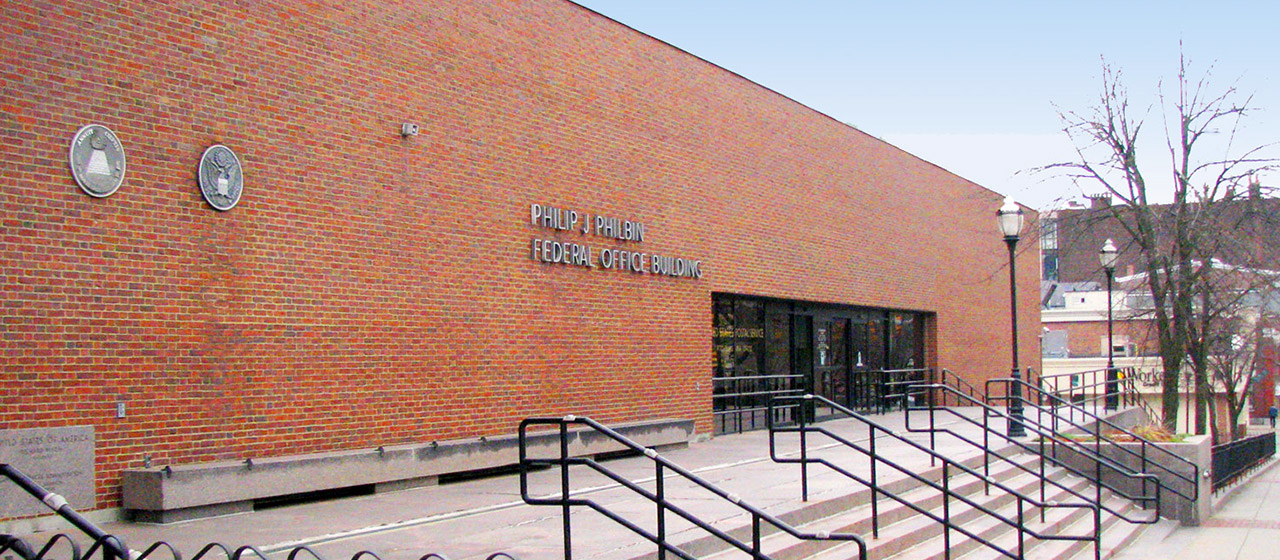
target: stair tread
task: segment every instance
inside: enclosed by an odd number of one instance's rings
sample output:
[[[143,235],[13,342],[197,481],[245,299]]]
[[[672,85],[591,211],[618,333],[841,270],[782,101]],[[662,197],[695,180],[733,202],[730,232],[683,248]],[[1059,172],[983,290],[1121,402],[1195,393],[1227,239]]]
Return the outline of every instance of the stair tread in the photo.
[[[821,509],[825,503],[847,501],[849,496],[862,498],[863,503],[855,507],[835,512],[831,515],[793,524],[801,532],[812,533],[821,531],[840,532],[842,527],[862,523],[866,525],[865,531],[854,531],[870,541],[870,490],[864,488],[843,498],[832,499],[810,505],[806,508]],[[668,538],[677,546],[698,557],[727,551],[736,550],[720,539],[709,536],[689,523],[670,516],[668,522]],[[769,525],[761,546],[768,552],[797,544],[794,538]],[[880,497],[881,518],[902,516],[902,511],[909,508],[889,498]],[[930,494],[937,494],[934,489],[924,486],[918,486],[904,493],[904,497],[927,499]],[[962,476],[968,480],[961,485],[976,493],[981,493],[982,484],[967,474],[953,476],[953,480]],[[993,464],[992,477],[996,478],[1016,472],[1012,466],[1001,467]],[[727,531],[744,539],[749,539],[749,526],[740,526]],[[1017,472],[1016,476],[1027,486],[1033,484],[1030,474]],[[1029,455],[1022,460],[1028,463],[1038,460],[1035,456]],[[921,517],[921,523],[932,523],[934,521]],[[652,558],[655,554],[647,554],[638,558]],[[681,540],[686,535],[694,538]],[[912,516],[916,516],[915,512],[906,512]],[[883,527],[891,525],[887,522]]]
[[[870,548],[877,553],[874,557],[883,557],[893,554],[900,554],[918,543],[941,540],[942,528],[940,524],[922,515],[915,515],[907,519],[882,528],[880,538],[867,540]],[[953,518],[969,517],[968,521],[963,521],[965,529],[981,536],[985,533],[1011,531],[1012,527],[1001,521],[990,517],[967,506],[963,508],[957,508]],[[1002,515],[1009,515],[1017,506],[1010,497],[993,494],[993,501],[1003,501],[1003,503],[991,508]],[[1026,492],[1036,485],[1034,480],[1027,480],[1022,486]],[[968,538],[959,533],[952,533],[956,539]],[[1054,499],[1060,495],[1050,492],[1049,496]],[[942,508],[934,508],[935,512]]]
[[[870,558],[899,560],[940,559],[944,554],[941,524],[882,494],[878,506],[881,521],[879,538],[871,538],[870,490],[862,486],[855,492],[806,503],[779,516],[804,533],[849,533],[860,536],[867,544]],[[1027,558],[1053,558],[1092,557],[1093,516],[1089,508],[1065,507],[1046,507],[1043,523],[1034,502],[1039,500],[1039,455],[1018,452],[1008,456],[1025,470],[998,459],[991,462],[990,479],[1016,490],[1033,501],[1023,504],[1026,528],[1044,536],[1077,535],[1081,540],[1040,539],[1028,534],[1025,539]],[[761,540],[762,552],[778,560],[850,560],[858,557],[858,544],[846,541],[801,541],[771,526]],[[994,486],[989,495],[984,493],[981,458],[967,462],[978,475],[952,469],[950,488],[1006,518],[1016,517],[1017,500]],[[1017,529],[963,501],[953,500],[949,506],[953,519],[963,519],[963,529],[1007,549],[1017,549]],[[1114,553],[1115,546],[1129,544],[1146,526],[1124,521],[1114,513],[1126,516],[1142,511],[1133,502],[1104,489],[1102,502],[1115,512],[1102,512],[1104,558]],[[1092,502],[1095,488],[1089,478],[1071,474],[1066,469],[1045,463],[1044,475],[1062,486],[1046,486],[1044,502],[1061,504]],[[881,481],[888,477],[902,498],[941,516],[939,491],[914,479],[886,476],[893,468],[881,467]],[[681,548],[700,558],[741,558],[742,552],[710,536],[693,537],[680,544],[681,528],[669,523],[668,532]],[[1007,557],[954,529],[951,533],[951,556],[963,555],[966,560]],[[749,526],[732,529],[743,542],[750,542]],[[941,467],[935,467],[926,472],[931,481],[939,479]],[[649,553],[634,560],[651,559],[657,555]],[[699,534],[696,530],[687,530],[690,537]]]
[[[1050,540],[1028,539],[1029,544],[1025,558],[1030,559],[1049,559],[1070,558],[1088,552],[1092,555],[1093,539],[1081,540]],[[1116,517],[1103,514],[1101,528],[1104,552],[1110,539],[1115,539],[1127,535],[1131,527],[1135,526]],[[1069,534],[1083,536],[1091,536],[1093,531],[1093,521],[1089,515],[1078,515],[1062,528],[1060,534]],[[963,556],[963,560],[983,560],[1005,557],[989,549],[985,549]],[[1003,535],[996,540],[996,544],[1007,547],[1016,546],[1016,537],[1009,535]],[[1131,503],[1119,498],[1111,498],[1113,507],[1123,510],[1128,503],[1131,508]]]
[[[1008,549],[1016,548],[1016,531],[1006,523],[987,517],[966,525],[965,529]],[[1069,525],[1072,519],[1089,516],[1089,511],[1072,508],[1053,508],[1058,511],[1047,512],[1045,523],[1039,522],[1038,515],[1033,515],[1029,524],[1043,533],[1049,530],[1058,530],[1065,520]],[[936,537],[928,541],[922,542],[898,555],[890,557],[896,560],[910,560],[942,557],[943,541],[942,537]],[[953,532],[951,549],[953,553],[972,554],[980,558],[1005,556],[984,545],[971,540],[959,532]],[[1040,543],[1039,539],[1029,536],[1025,539],[1029,543]],[[1010,508],[1006,508],[1000,513],[1007,514]],[[1076,481],[1086,485],[1088,481]],[[1034,548],[1035,544],[1028,548]]]

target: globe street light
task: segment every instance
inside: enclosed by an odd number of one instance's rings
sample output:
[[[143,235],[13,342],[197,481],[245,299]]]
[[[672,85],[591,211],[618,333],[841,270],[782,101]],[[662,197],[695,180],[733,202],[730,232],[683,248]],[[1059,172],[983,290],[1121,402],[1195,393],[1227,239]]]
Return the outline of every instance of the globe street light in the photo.
[[[1018,359],[1017,293],[1015,249],[1024,223],[1024,212],[1010,197],[1006,197],[1003,204],[997,212],[998,226],[1008,247],[1009,255],[1011,312],[1012,352],[1012,392],[1008,395],[1009,401],[1007,407],[1009,418],[1006,434],[1010,437],[1022,437],[1026,435],[1023,418],[1022,382]]]
[[[1114,274],[1118,258],[1118,251],[1111,239],[1107,239],[1099,254],[1100,261],[1105,273],[1107,281],[1107,320],[1108,344],[1107,357],[1105,410],[1117,410],[1119,405],[1118,382],[1118,375],[1114,363],[1113,315],[1112,289]]]

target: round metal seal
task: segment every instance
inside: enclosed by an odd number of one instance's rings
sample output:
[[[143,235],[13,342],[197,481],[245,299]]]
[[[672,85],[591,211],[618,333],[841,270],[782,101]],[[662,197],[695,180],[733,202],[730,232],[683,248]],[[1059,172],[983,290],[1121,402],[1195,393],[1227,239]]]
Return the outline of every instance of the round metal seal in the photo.
[[[213,145],[206,149],[201,158],[197,173],[200,188],[205,199],[212,207],[220,211],[230,210],[239,202],[243,187],[243,172],[240,160],[230,149],[222,145]]]
[[[91,196],[98,197],[106,197],[114,193],[122,185],[126,168],[126,156],[121,142],[109,128],[101,125],[91,124],[80,129],[73,138],[69,152],[69,162],[73,176],[81,189]]]

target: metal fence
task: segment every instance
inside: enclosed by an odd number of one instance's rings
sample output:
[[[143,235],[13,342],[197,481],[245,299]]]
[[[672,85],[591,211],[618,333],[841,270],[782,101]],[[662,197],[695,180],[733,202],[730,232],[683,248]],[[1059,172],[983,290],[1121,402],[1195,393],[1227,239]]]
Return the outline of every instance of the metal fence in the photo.
[[[158,560],[254,560],[269,560],[267,554],[253,546],[230,547],[216,542],[207,544],[190,557],[185,556],[171,544],[160,540],[142,551],[129,549],[118,537],[106,534],[96,539],[85,549],[81,549],[81,544],[67,534],[59,533],[50,538],[44,545],[37,547],[17,537],[0,534],[0,558],[10,558],[14,555],[23,560],[90,560],[96,558],[103,560],[145,560],[151,558]],[[319,553],[305,546],[299,546],[287,551],[286,560],[326,560]],[[369,550],[354,553],[350,560],[380,560],[379,556]],[[485,560],[515,560],[510,554],[499,552],[488,556]],[[420,557],[419,560],[448,560],[443,554],[430,553]],[[276,553],[276,558],[285,553]]]
[[[0,534],[0,559],[11,560],[15,557],[22,560],[144,560],[151,558],[158,560],[254,560],[269,560],[267,554],[252,545],[235,548],[215,542],[206,545],[193,555],[185,556],[174,546],[164,541],[158,541],[141,551],[130,548],[122,538],[107,533],[72,508],[63,496],[49,491],[12,465],[0,463],[0,483],[6,478],[23,490],[42,502],[82,533],[89,543],[83,550],[81,542],[65,533],[55,534],[38,547],[12,535]],[[299,546],[287,551],[287,560],[326,560],[323,556],[305,546]],[[369,551],[362,551],[352,555],[351,560],[381,560],[378,555]],[[487,560],[516,560],[509,553],[499,552],[488,555]],[[418,560],[448,560],[441,553],[427,553]]]
[[[1234,441],[1212,447],[1212,491],[1218,492],[1255,468],[1263,464],[1276,454],[1276,433],[1264,434]]]

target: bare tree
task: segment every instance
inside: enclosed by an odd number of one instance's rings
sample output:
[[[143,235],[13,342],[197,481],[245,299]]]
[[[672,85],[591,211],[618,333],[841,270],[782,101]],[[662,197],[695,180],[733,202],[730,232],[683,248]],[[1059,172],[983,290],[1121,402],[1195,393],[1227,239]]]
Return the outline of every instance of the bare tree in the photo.
[[[1209,73],[1194,83],[1188,78],[1186,57],[1181,58],[1175,98],[1159,97],[1168,153],[1171,203],[1154,204],[1155,194],[1138,162],[1139,138],[1144,129],[1143,115],[1134,115],[1118,72],[1103,64],[1103,92],[1091,113],[1060,112],[1064,128],[1077,150],[1074,161],[1052,164],[1042,169],[1064,172],[1086,191],[1101,189],[1116,201],[1106,218],[1120,225],[1129,238],[1129,250],[1144,275],[1154,305],[1152,313],[1163,370],[1162,416],[1172,429],[1179,407],[1179,379],[1189,357],[1193,362],[1197,392],[1210,393],[1207,359],[1204,350],[1213,323],[1197,312],[1205,304],[1206,277],[1211,263],[1220,257],[1255,260],[1259,251],[1238,239],[1224,234],[1223,228],[1243,202],[1268,190],[1253,178],[1275,166],[1275,160],[1260,156],[1267,145],[1238,150],[1233,145],[1243,117],[1252,112],[1249,97],[1241,98],[1233,86],[1216,95],[1209,92]],[[1226,139],[1220,148],[1208,139]],[[1203,415],[1198,415],[1199,433],[1203,433]]]
[[[1198,294],[1198,339],[1191,344],[1190,356],[1195,376],[1209,378],[1204,388],[1197,387],[1197,418],[1208,418],[1215,441],[1224,442],[1239,436],[1234,427],[1238,425],[1260,366],[1260,353],[1266,326],[1273,323],[1276,297],[1280,290],[1277,272],[1230,266],[1223,263],[1212,263],[1210,273],[1205,276]],[[1212,406],[1214,388],[1221,391],[1227,406],[1225,422],[1219,422],[1217,406]],[[1225,434],[1219,430],[1224,425],[1229,428]]]

